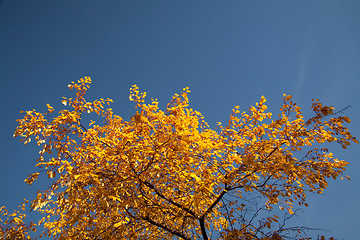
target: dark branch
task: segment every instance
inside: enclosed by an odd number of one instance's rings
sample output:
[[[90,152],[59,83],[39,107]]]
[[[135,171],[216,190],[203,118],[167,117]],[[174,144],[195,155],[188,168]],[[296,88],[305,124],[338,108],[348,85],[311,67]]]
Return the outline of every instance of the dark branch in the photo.
[[[202,235],[204,240],[208,240],[208,237],[206,231],[205,225],[205,221],[203,217],[199,219],[199,221],[201,229]]]
[[[141,181],[141,182],[150,188],[153,189],[158,196],[172,204],[184,210],[188,213],[194,217],[198,218],[194,212],[188,208],[180,204],[173,201],[173,200],[166,197],[160,192],[156,189],[154,185],[146,181],[139,180]]]
[[[187,240],[191,240],[191,239],[187,237],[183,234],[178,231],[171,229],[168,227],[153,220],[146,216],[147,217],[140,217],[144,220],[145,220],[154,225],[165,230],[166,231],[171,233],[183,239]]]

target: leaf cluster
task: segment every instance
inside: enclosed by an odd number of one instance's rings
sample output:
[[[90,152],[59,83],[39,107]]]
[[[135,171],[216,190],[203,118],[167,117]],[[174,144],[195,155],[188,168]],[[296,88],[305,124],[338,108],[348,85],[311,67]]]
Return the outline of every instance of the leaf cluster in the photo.
[[[69,88],[75,90],[75,98],[64,98],[62,102],[66,108],[50,121],[46,115],[55,110],[48,104],[48,112],[43,114],[34,110],[26,112],[24,118],[18,120],[19,125],[14,134],[27,144],[33,139],[41,149],[37,161],[38,172],[29,175],[25,182],[32,184],[43,171],[53,181],[48,188],[39,192],[31,204],[31,209],[42,213],[44,217],[36,224],[32,224],[27,228],[21,223],[22,215],[6,221],[1,234],[6,239],[13,239],[12,231],[24,236],[37,225],[42,225],[46,229],[38,237],[48,236],[57,239],[172,239],[207,239],[215,237],[219,239],[283,239],[289,237],[303,237],[303,228],[286,228],[280,217],[274,214],[274,205],[293,215],[294,204],[308,206],[306,199],[309,192],[322,193],[326,187],[329,178],[337,179],[344,171],[348,163],[338,159],[326,148],[318,148],[325,143],[339,143],[345,150],[351,142],[358,142],[343,124],[351,122],[349,118],[335,112],[333,107],[323,106],[317,99],[312,103],[313,117],[305,119],[299,106],[292,102],[290,95],[284,95],[279,115],[274,120],[272,113],[268,112],[265,97],[242,113],[237,105],[232,111],[226,124],[218,123],[218,128],[214,130],[209,127],[201,113],[189,107],[188,88],[174,95],[164,111],[159,108],[157,99],[153,99],[149,104],[145,103],[146,93],[142,93],[136,85],[131,86],[129,99],[135,103],[136,114],[127,121],[105,106],[111,103],[112,99],[101,99],[88,102],[84,96],[90,86],[91,79],[86,77],[70,84]],[[86,126],[83,120],[89,118],[89,114],[95,114],[103,119],[102,123],[91,122]]]

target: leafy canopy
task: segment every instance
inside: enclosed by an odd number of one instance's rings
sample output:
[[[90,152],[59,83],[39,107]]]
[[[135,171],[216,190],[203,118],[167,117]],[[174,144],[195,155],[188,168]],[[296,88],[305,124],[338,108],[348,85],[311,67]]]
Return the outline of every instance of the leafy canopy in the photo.
[[[335,115],[333,107],[323,106],[317,99],[312,103],[313,117],[304,120],[301,108],[291,101],[291,96],[284,94],[282,107],[275,121],[267,109],[265,96],[246,112],[240,112],[238,105],[232,111],[226,124],[219,123],[216,130],[211,129],[205,121],[201,113],[189,107],[188,88],[173,96],[165,111],[160,110],[156,99],[147,105],[144,101],[146,94],[139,91],[136,85],[131,86],[129,99],[134,102],[137,113],[128,121],[113,113],[112,108],[104,108],[113,100],[102,99],[89,102],[84,98],[92,79],[87,77],[67,86],[76,92],[75,98],[65,98],[61,101],[66,107],[50,120],[50,114],[55,110],[47,103],[48,112],[43,114],[34,110],[26,112],[24,118],[17,120],[19,124],[14,134],[27,144],[32,140],[41,148],[36,165],[40,171],[30,175],[25,181],[31,185],[41,172],[45,172],[52,182],[47,189],[38,192],[30,207],[44,215],[38,223],[27,224],[23,221],[26,215],[16,211],[10,215],[3,206],[0,211],[7,219],[2,221],[0,236],[5,239],[28,238],[31,231],[36,231],[36,227],[43,225],[45,230],[38,237],[48,236],[57,239],[206,239],[212,237],[223,239],[279,239],[289,237],[302,237],[302,227],[287,227],[276,213],[275,205],[289,214],[293,214],[294,203],[307,206],[306,197],[309,192],[322,193],[327,186],[327,180],[341,175],[348,163],[337,159],[327,148],[318,148],[325,143],[337,142],[345,149],[352,141],[358,143],[343,124],[351,122],[348,117]],[[104,120],[101,124],[91,120],[89,125],[84,123],[90,113],[94,113]]]

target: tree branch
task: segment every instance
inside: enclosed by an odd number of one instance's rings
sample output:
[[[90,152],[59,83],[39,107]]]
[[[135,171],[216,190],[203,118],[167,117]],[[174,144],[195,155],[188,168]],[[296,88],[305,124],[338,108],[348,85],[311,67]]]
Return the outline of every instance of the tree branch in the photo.
[[[181,204],[174,202],[173,200],[166,197],[160,192],[155,188],[155,186],[147,181],[143,181],[140,179],[139,179],[141,182],[150,188],[153,189],[158,196],[172,204],[184,210],[191,215],[196,218],[198,218],[198,216],[193,211],[186,207],[181,205]]]
[[[155,220],[150,219],[147,215],[146,217],[139,217],[142,218],[144,220],[145,220],[154,225],[165,230],[166,231],[171,233],[183,239],[187,240],[191,240],[191,239],[187,237],[183,234],[178,231],[168,228],[167,226],[154,221]]]
[[[208,237],[206,231],[204,218],[202,216],[199,220],[200,225],[201,229],[201,230],[203,237],[204,240],[208,240]]]

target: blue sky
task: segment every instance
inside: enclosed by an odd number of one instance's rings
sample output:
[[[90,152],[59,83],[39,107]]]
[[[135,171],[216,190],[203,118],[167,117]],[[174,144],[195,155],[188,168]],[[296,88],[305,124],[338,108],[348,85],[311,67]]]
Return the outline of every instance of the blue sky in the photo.
[[[38,150],[35,144],[25,146],[11,137],[17,125],[15,120],[21,117],[20,110],[34,109],[44,111],[47,102],[60,111],[62,96],[71,96],[67,83],[89,75],[93,81],[88,98],[112,98],[115,102],[112,107],[122,118],[129,118],[134,112],[133,105],[128,100],[129,87],[136,84],[151,97],[158,98],[162,107],[166,106],[172,95],[187,86],[191,89],[190,99],[193,108],[202,112],[212,127],[216,121],[225,121],[234,105],[239,105],[244,111],[263,95],[267,98],[270,110],[275,111],[280,105],[283,92],[294,96],[294,100],[305,109],[309,109],[312,98],[318,98],[326,104],[341,108],[349,105],[353,106],[347,113],[353,121],[349,126],[355,136],[360,137],[360,107],[358,98],[360,83],[360,0],[333,1],[233,1],[173,1],[165,0],[143,1],[69,1],[52,1],[0,0],[0,104],[2,112],[0,120],[1,139],[0,204],[12,209],[16,208],[24,197],[31,199],[39,188],[46,186],[46,179],[42,178],[30,187],[22,181],[33,171]],[[346,151],[336,146],[332,148],[338,158],[348,160],[350,164],[346,174],[353,178],[350,182],[345,181],[331,182],[324,195],[310,198],[310,206],[296,220],[296,224],[329,229],[339,239],[355,239],[360,236],[359,221],[360,174],[359,145],[353,145]]]

